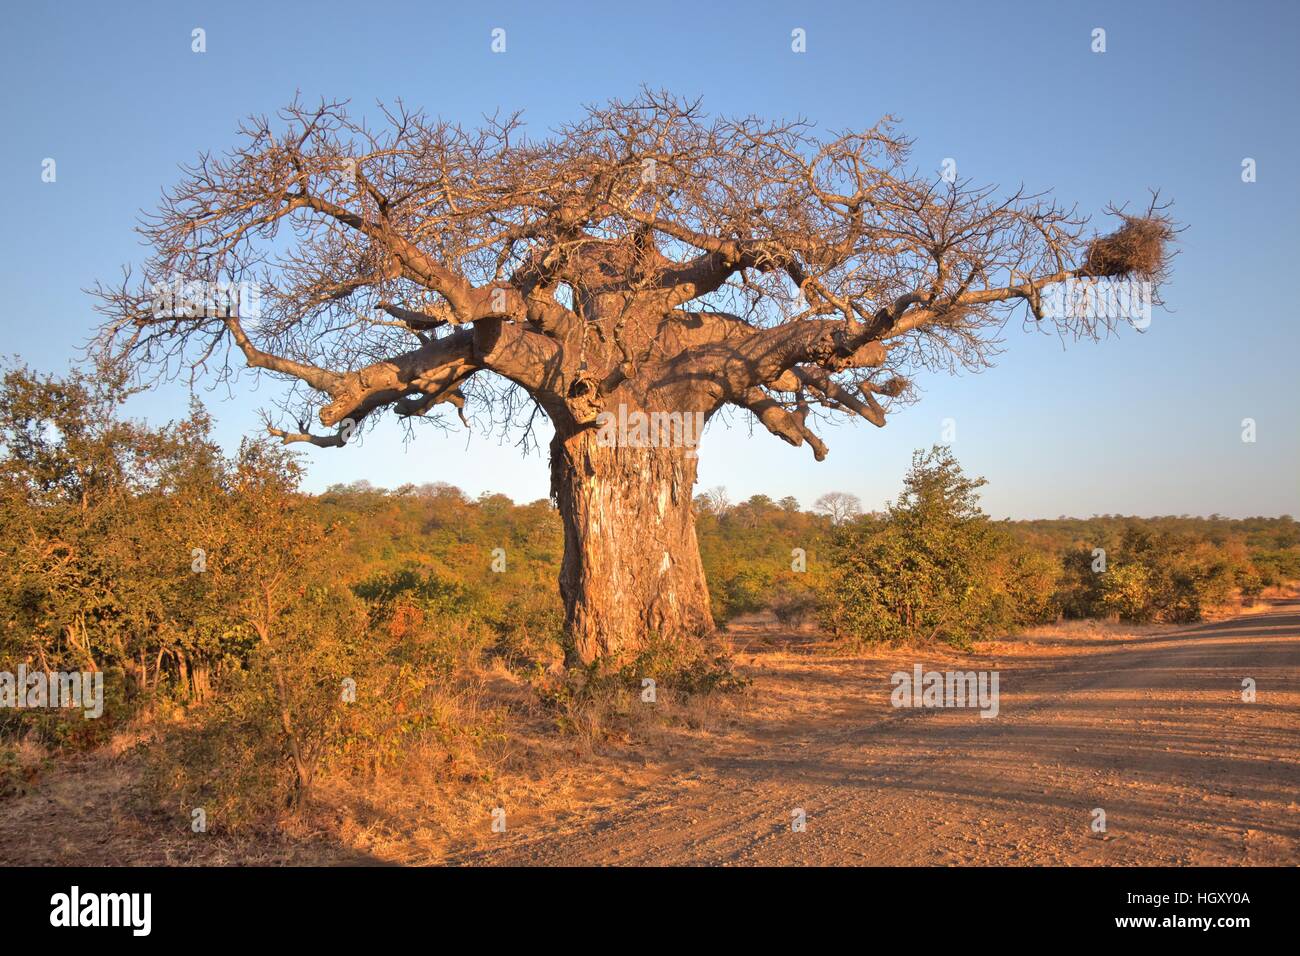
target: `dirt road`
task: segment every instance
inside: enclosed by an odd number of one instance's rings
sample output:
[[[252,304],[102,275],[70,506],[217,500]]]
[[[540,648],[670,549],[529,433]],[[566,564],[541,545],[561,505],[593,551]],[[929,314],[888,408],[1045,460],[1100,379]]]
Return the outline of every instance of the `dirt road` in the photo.
[[[1288,601],[1267,612],[1212,624],[1124,633],[1104,627],[1050,630],[1026,642],[989,645],[962,657],[903,653],[865,658],[829,658],[742,647],[739,655],[755,682],[747,704],[720,729],[680,755],[675,769],[647,789],[585,809],[559,823],[525,813],[523,823],[451,858],[463,864],[1300,864],[1300,602]],[[987,669],[999,672],[1000,713],[988,720],[973,709],[893,709],[889,675],[920,662],[928,669]],[[1256,681],[1257,701],[1242,701],[1242,678]],[[1106,831],[1093,831],[1094,809],[1105,810]],[[806,829],[792,831],[793,813],[806,814]]]

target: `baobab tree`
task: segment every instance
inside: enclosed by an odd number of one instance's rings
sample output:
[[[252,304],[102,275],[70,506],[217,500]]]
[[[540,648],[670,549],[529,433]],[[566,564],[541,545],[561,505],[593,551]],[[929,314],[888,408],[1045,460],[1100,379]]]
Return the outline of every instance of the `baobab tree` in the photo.
[[[293,104],[275,116],[246,120],[230,152],[200,155],[139,226],[150,253],[141,268],[98,288],[104,353],[157,376],[206,374],[230,381],[241,363],[288,384],[267,427],[283,441],[338,447],[384,412],[448,424],[450,408],[465,422],[522,429],[525,444],[539,415],[550,421],[551,496],[564,521],[565,549],[560,580],[574,659],[633,654],[647,637],[705,633],[713,626],[691,511],[697,451],[680,426],[736,408],[779,438],[824,459],[828,449],[812,428],[827,416],[855,416],[880,427],[919,371],[985,365],[1014,306],[1026,306],[1025,324],[1094,337],[1115,323],[1078,309],[1049,316],[1041,290],[1066,278],[1096,276],[1162,277],[1172,225],[1160,205],[1122,219],[1116,233],[1087,241],[1085,219],[1040,194],[983,187],[910,169],[909,144],[889,117],[867,131],[820,135],[810,123],[707,117],[698,103],[646,90],[632,100],[593,107],[543,140],[526,138],[520,115],[491,117],[473,130],[399,106],[379,107],[377,124],[352,118],[345,103]]]
[[[862,513],[861,501],[854,495],[841,492],[829,492],[819,497],[814,505],[814,510],[828,515],[832,523],[837,525]]]

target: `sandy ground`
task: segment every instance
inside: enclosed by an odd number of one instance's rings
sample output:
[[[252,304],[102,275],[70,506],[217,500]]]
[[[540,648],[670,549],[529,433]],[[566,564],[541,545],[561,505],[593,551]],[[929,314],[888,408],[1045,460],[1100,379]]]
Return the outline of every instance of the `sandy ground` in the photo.
[[[347,835],[241,843],[193,835],[140,809],[137,766],[127,758],[91,757],[45,775],[32,793],[0,803],[0,862],[11,864],[228,863],[598,865],[1300,864],[1300,601],[1289,600],[1260,613],[1184,628],[1135,628],[1083,623],[1041,630],[1021,640],[983,644],[967,655],[936,649],[840,657],[811,652],[811,637],[741,626],[731,636],[738,664],[754,683],[744,698],[726,704],[703,727],[680,725],[596,754],[562,762],[489,800],[465,796],[473,824],[443,832],[407,809]],[[997,670],[1001,711],[993,720],[974,709],[896,709],[890,705],[890,675],[919,663],[932,670]],[[507,832],[491,833],[489,808],[498,801],[507,808]],[[1242,678],[1256,681],[1257,701],[1242,702]],[[1105,833],[1092,829],[1098,807],[1106,813]],[[805,829],[792,830],[795,810],[804,811]]]
[[[709,738],[661,783],[560,824],[513,828],[451,858],[465,864],[821,865],[1300,864],[1300,602],[1288,601],[1265,613],[1184,628],[1122,629],[1093,624],[1045,630],[1025,641],[985,645],[969,656],[905,653],[868,658],[826,658],[759,649],[741,656],[755,680],[747,707],[720,733]],[[893,709],[889,675],[918,661],[930,669],[997,669],[1001,712],[991,720],[970,709]],[[1242,678],[1256,681],[1257,701],[1242,702]],[[1095,808],[1106,811],[1106,833],[1093,831]],[[807,815],[803,832],[791,829],[796,808]]]

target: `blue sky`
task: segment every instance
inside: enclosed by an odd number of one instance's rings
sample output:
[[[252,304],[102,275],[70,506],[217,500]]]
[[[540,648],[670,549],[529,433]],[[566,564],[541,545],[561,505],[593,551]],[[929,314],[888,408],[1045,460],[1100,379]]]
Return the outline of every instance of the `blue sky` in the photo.
[[[899,115],[921,169],[955,157],[962,175],[1014,189],[1021,182],[1099,215],[1108,201],[1143,203],[1149,187],[1160,187],[1185,225],[1166,303],[1144,335],[1131,330],[1095,345],[1011,329],[996,368],[980,374],[922,379],[923,398],[879,430],[862,422],[826,430],[831,456],[820,464],[759,429],[709,427],[701,452],[700,486],[726,485],[732,497],[796,495],[806,506],[825,490],[849,491],[874,508],[896,493],[912,449],[938,442],[944,418],[956,420],[955,453],[969,471],[988,477],[984,505],[995,516],[1030,517],[1094,514],[1300,514],[1300,400],[1296,295],[1300,182],[1296,176],[1299,7],[1293,3],[606,3],[173,3],[11,3],[0,16],[1,174],[7,222],[0,239],[0,282],[6,303],[2,351],[49,370],[66,367],[96,323],[84,287],[143,257],[132,224],[199,150],[229,147],[239,118],[277,109],[294,96],[348,98],[362,111],[395,98],[470,125],[487,111],[522,109],[536,131],[577,116],[582,104],[633,94],[641,83],[703,98],[710,112],[807,117],[826,129],[870,126],[884,113]],[[409,446],[391,424],[346,449],[307,449],[309,490],[364,477],[381,486],[436,480],[531,501],[548,493],[547,462],[491,435],[421,431]],[[258,428],[256,410],[276,393],[268,378],[256,392],[206,394],[227,445]],[[183,411],[186,391],[173,385],[136,400],[133,412],[159,422]],[[193,28],[206,30],[207,53],[190,52]],[[506,29],[507,53],[489,50],[495,27]],[[807,53],[790,52],[793,28],[807,33]],[[1258,181],[1242,183],[1241,162],[1256,159]],[[1106,53],[1091,52],[1091,32],[1106,29]],[[41,182],[41,162],[57,161],[57,182]],[[1241,421],[1257,421],[1257,442],[1241,441]]]

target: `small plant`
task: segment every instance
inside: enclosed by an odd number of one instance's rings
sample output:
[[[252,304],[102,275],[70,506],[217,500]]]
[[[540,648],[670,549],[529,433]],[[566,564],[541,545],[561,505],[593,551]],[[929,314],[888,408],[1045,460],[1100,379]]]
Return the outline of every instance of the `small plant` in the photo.
[[[29,743],[16,744],[0,743],[0,800],[25,794],[30,791],[41,771],[44,761],[44,756],[40,749]]]
[[[653,681],[655,707],[709,698],[714,695],[744,692],[751,681],[735,672],[728,655],[709,652],[700,641],[666,639],[655,634],[642,644],[642,650],[635,658],[618,667],[600,659],[588,665],[569,668],[560,678],[543,681],[537,689],[540,701],[555,713],[557,725],[562,731],[580,737],[590,745],[602,739],[625,733],[652,712],[644,695],[648,680]]]

